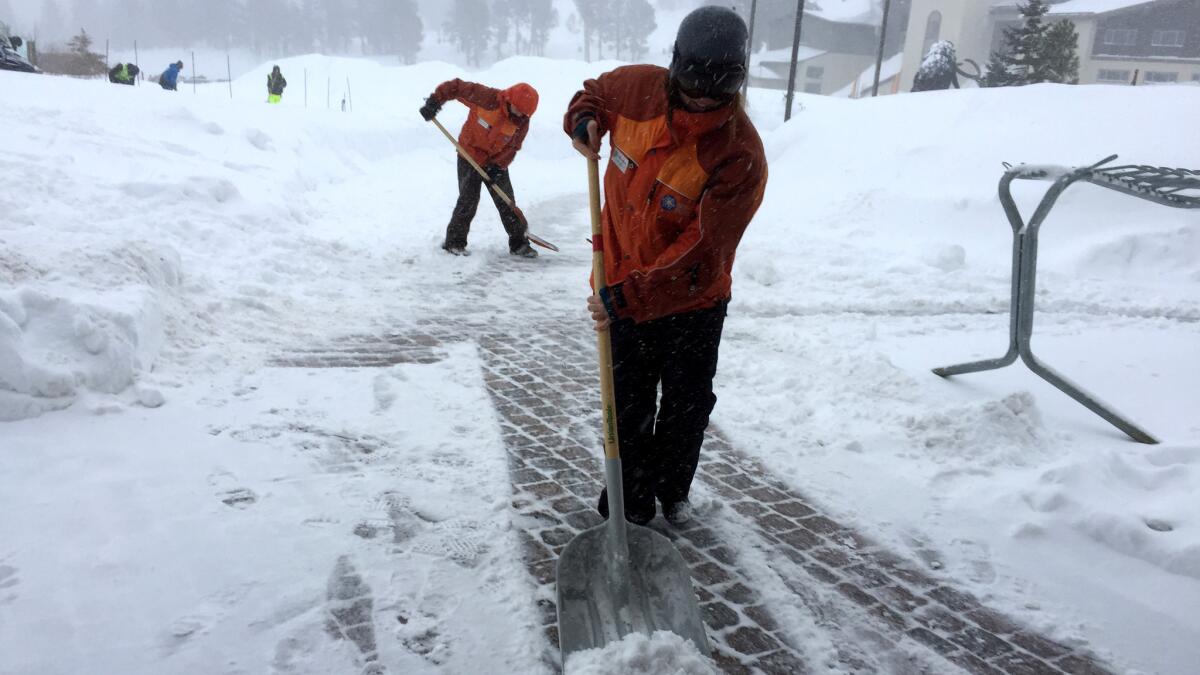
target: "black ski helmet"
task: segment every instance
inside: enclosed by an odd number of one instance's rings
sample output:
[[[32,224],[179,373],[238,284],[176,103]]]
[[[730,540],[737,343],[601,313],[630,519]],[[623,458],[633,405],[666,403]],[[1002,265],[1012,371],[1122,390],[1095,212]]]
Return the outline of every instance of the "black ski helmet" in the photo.
[[[748,29],[742,18],[732,9],[715,6],[704,6],[688,14],[681,23],[676,38],[670,70],[672,84],[691,95],[721,99],[732,98],[740,89],[745,79],[748,47]]]

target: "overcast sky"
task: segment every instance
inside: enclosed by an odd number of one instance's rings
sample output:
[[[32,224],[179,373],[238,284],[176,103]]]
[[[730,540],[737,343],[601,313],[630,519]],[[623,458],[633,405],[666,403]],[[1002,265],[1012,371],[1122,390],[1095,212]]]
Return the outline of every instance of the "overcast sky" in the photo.
[[[32,26],[39,16],[43,0],[7,0],[7,5],[12,8],[13,16],[0,16],[0,21],[11,24],[14,29],[26,29]],[[444,9],[453,0],[417,0],[422,12],[422,16],[439,17],[444,13]],[[58,0],[60,8],[69,16],[74,0]],[[5,7],[5,0],[0,0],[0,8]],[[156,0],[148,0],[150,6],[154,6]]]

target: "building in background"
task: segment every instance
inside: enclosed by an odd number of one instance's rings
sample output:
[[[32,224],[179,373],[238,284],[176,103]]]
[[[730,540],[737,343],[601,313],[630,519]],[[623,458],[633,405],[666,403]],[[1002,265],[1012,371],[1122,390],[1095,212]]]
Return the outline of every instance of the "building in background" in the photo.
[[[1080,84],[1131,84],[1137,74],[1137,84],[1200,81],[1200,0],[1046,0],[1051,5],[1047,21],[1071,20],[1079,36]],[[929,48],[936,40],[949,40],[955,44],[960,59],[971,59],[983,67],[992,51],[1001,48],[1003,28],[1019,23],[1018,0],[913,0],[900,70],[901,91],[911,89],[912,79]]]
[[[807,0],[798,58],[796,90],[812,94],[849,95],[863,90],[859,84],[865,72],[871,73],[865,81],[868,94],[872,83],[879,40],[879,26],[881,19],[881,0]],[[755,31],[756,51],[752,54],[750,75],[752,86],[783,89],[787,86],[795,21],[796,0],[760,0]],[[904,43],[910,0],[892,0],[888,34],[885,44],[885,59],[898,54]],[[890,93],[894,83],[886,74],[881,77],[880,93]]]

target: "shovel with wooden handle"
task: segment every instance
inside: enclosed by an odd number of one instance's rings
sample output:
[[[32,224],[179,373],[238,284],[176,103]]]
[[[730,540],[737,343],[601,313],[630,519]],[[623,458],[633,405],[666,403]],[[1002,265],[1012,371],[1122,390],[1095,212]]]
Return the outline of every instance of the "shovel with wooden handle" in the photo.
[[[603,647],[632,633],[650,634],[660,630],[671,631],[691,641],[698,651],[707,656],[710,651],[697,599],[693,590],[687,564],[669,539],[653,530],[626,522],[617,429],[610,336],[607,329],[598,332],[606,483],[610,515],[605,523],[580,533],[567,544],[557,564],[558,631],[564,670],[573,652]],[[589,159],[590,198],[593,250],[593,281],[597,292],[606,286],[600,204],[599,172],[597,159]]]
[[[527,238],[532,243],[555,252],[559,251],[558,247],[530,231],[527,219],[521,210],[509,196],[500,188],[492,183],[492,179],[487,173],[461,146],[457,141],[436,118],[430,119],[454,146],[459,155],[467,161],[479,174],[483,178],[484,184],[504,202],[515,214],[525,228]]]

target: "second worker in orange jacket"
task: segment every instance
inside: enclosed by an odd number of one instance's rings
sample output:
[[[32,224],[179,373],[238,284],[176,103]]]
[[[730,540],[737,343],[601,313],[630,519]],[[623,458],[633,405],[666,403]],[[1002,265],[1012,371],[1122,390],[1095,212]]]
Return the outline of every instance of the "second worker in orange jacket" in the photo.
[[[487,173],[489,182],[504,191],[510,198],[515,199],[508,168],[519,150],[528,131],[530,118],[538,106],[538,92],[531,86],[522,82],[502,91],[481,84],[455,79],[440,84],[419,111],[427,121],[435,116],[446,101],[458,100],[469,108],[469,115],[460,133],[459,144]],[[458,157],[459,196],[447,228],[443,249],[457,255],[465,255],[470,224],[477,210],[483,179],[465,159]],[[508,236],[510,253],[524,257],[538,257],[528,243],[526,227],[510,207],[493,192],[492,197]]]

